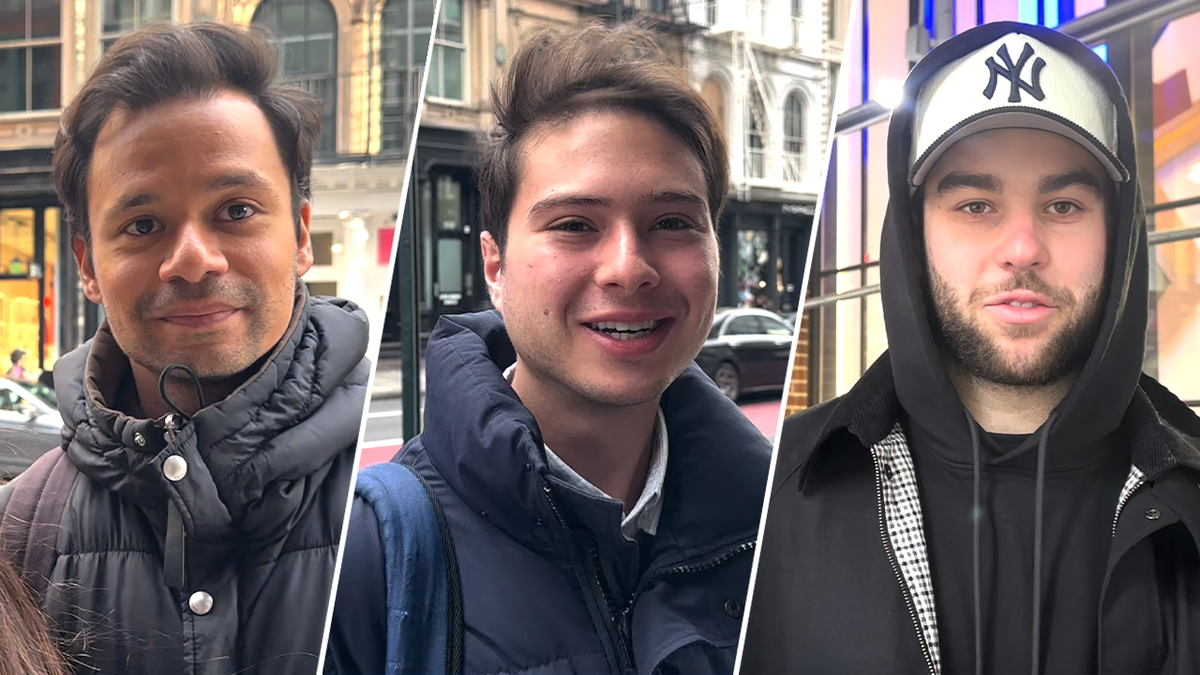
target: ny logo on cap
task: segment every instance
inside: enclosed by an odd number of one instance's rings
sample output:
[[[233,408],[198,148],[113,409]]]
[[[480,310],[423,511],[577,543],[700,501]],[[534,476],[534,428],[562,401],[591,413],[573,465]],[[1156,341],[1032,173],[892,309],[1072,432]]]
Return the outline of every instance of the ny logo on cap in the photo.
[[[993,57],[989,57],[986,62],[989,70],[989,82],[983,93],[990,99],[994,96],[999,77],[1003,77],[1010,82],[1010,91],[1008,102],[1018,104],[1021,100],[1020,91],[1024,90],[1040,102],[1045,96],[1040,84],[1040,73],[1047,63],[1040,56],[1036,58],[1032,66],[1032,84],[1021,79],[1021,74],[1024,69],[1025,65],[1034,54],[1033,46],[1026,42],[1020,57],[1014,65],[1006,45],[1001,45],[996,54],[1003,62],[1004,66],[998,65]]]

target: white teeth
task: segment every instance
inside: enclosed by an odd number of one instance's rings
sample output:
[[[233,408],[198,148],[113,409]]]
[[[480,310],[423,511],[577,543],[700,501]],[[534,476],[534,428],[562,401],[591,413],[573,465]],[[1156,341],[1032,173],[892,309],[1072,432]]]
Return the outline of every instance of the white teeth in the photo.
[[[591,329],[605,332],[612,337],[623,340],[633,339],[641,337],[657,328],[660,322],[655,320],[638,322],[600,322],[587,324]]]
[[[1020,308],[1032,308],[1036,306],[1036,304],[1032,302],[1027,302],[1011,301],[1008,305]]]

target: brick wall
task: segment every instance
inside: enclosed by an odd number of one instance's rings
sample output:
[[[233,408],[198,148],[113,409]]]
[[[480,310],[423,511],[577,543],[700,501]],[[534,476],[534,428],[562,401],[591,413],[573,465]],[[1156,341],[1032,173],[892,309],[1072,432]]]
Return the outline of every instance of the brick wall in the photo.
[[[809,377],[809,329],[808,312],[798,314],[797,320],[801,322],[795,346],[796,352],[793,364],[788,391],[785,411],[785,415],[791,415],[808,407]],[[810,279],[806,293],[806,298],[814,297],[814,289],[816,284]]]

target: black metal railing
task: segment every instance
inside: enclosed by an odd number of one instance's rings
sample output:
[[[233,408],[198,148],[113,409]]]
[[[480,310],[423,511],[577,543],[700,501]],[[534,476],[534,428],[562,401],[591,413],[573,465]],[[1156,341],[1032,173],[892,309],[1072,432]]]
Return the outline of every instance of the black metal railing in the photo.
[[[408,150],[420,100],[424,67],[383,67],[375,70],[352,73],[292,75],[281,78],[282,83],[302,89],[316,96],[323,104],[322,132],[314,149],[314,159],[319,162],[355,158],[368,159],[375,156],[403,156]],[[354,127],[355,133],[344,132],[350,126]]]

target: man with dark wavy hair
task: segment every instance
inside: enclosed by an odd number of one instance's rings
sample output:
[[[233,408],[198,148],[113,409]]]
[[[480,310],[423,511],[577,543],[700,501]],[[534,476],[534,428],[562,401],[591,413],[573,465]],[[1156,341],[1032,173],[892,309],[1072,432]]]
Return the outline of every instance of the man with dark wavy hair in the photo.
[[[497,125],[483,146],[479,182],[483,223],[482,258],[495,312],[442,317],[431,338],[426,363],[425,429],[392,460],[410,466],[431,488],[452,542],[451,571],[461,583],[461,624],[453,627],[449,649],[459,648],[463,672],[625,673],[630,672],[732,673],[767,471],[768,443],[692,362],[709,333],[715,309],[718,274],[717,224],[728,192],[728,158],[724,139],[711,112],[657,48],[654,33],[640,26],[590,26],[538,37],[519,51],[492,97]],[[377,512],[361,495],[354,501],[330,641],[330,660],[336,673],[405,672],[388,657],[392,641],[413,652],[427,636],[403,618],[395,631],[384,599],[411,577],[404,563],[384,563],[394,543],[380,533],[394,514]],[[440,640],[427,649],[448,649]]]
[[[123,38],[108,51],[65,112],[54,150],[53,172],[86,296],[104,307],[106,321],[91,341],[58,361],[54,377],[64,425],[62,447],[49,453],[0,494],[0,532],[41,601],[79,670],[88,673],[295,673],[315,671],[365,394],[367,326],[363,311],[343,299],[309,297],[300,278],[312,264],[309,179],[321,108],[313,96],[277,85],[274,49],[243,30],[210,23],[156,25]]]

